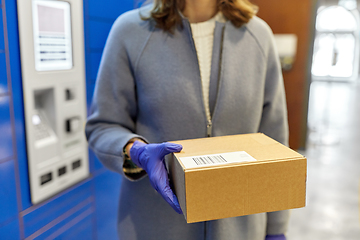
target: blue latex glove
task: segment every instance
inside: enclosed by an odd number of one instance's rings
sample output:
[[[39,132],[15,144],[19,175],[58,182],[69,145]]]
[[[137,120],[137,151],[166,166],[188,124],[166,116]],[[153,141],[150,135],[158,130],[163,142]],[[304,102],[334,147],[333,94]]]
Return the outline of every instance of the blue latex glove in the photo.
[[[156,191],[164,198],[177,213],[181,214],[182,211],[178,202],[177,198],[170,187],[169,182],[168,174],[164,163],[164,159],[165,155],[175,152],[179,152],[182,150],[182,146],[178,144],[171,143],[151,144],[147,144],[137,141],[136,140],[130,150],[130,155],[131,159],[136,165],[140,167],[146,171],[149,177],[151,184]]]
[[[286,238],[284,234],[280,234],[282,235],[267,235],[265,239],[266,240],[286,240]]]

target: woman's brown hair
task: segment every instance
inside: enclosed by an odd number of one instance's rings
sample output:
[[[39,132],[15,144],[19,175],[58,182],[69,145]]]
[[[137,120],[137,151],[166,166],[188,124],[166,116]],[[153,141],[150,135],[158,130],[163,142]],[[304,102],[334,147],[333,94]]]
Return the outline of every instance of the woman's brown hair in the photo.
[[[171,32],[172,28],[176,25],[182,25],[180,13],[178,12],[184,10],[185,6],[185,0],[154,0],[154,6],[151,12],[150,18],[156,21],[156,27]],[[258,7],[247,0],[217,0],[218,9],[223,13],[224,17],[231,21],[234,26],[239,27],[246,23],[256,14]]]

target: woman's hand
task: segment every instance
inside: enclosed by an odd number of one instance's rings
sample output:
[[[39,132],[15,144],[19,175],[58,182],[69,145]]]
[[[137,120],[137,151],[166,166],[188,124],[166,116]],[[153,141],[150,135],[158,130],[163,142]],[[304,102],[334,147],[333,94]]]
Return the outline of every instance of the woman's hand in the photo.
[[[131,159],[136,165],[140,167],[146,171],[149,177],[151,184],[156,191],[166,200],[177,213],[181,214],[182,212],[178,202],[177,198],[170,187],[169,182],[168,174],[164,163],[164,159],[165,155],[175,152],[179,152],[182,150],[182,146],[178,144],[171,143],[151,144],[147,144],[139,141],[135,141],[132,146],[130,150],[130,155]]]

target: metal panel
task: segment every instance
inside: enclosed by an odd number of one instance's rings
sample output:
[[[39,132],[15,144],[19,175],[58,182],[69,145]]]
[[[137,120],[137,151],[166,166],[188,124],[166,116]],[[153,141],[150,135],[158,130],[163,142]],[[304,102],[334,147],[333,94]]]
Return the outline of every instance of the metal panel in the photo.
[[[94,91],[94,86],[95,88],[94,84],[90,84],[88,83],[86,87],[87,95],[87,113],[90,114],[90,109],[93,95]]]
[[[5,96],[0,97],[0,134],[0,161],[13,155],[13,151],[11,125],[9,111],[9,97]]]
[[[107,171],[99,175],[95,179],[95,191],[96,201],[95,199],[97,226],[97,239],[117,239],[117,234],[116,229],[118,210],[119,193],[121,181],[121,178],[119,174],[107,170]]]
[[[88,208],[88,209],[80,214],[73,218],[69,221],[63,226],[48,236],[47,237],[48,233],[42,235],[35,239],[67,239],[72,240],[85,239],[87,240],[96,239],[93,233],[94,231],[93,226],[93,222],[92,217],[93,219],[94,215],[91,208]]]
[[[103,164],[102,164],[93,152],[92,150],[89,150],[89,159],[91,163],[91,172],[94,172],[95,173],[99,171],[100,170],[105,168]]]
[[[77,205],[74,209],[69,210],[68,212],[64,212],[64,214],[58,218],[51,222],[28,237],[28,239],[92,239],[92,233],[91,229],[93,228],[92,224],[93,210],[92,206],[91,201],[87,201]],[[84,227],[86,228],[85,235],[89,237],[73,238],[74,237],[64,238],[61,236],[71,235],[72,233],[76,235],[80,232],[84,232]],[[88,226],[83,226],[84,222]]]
[[[20,237],[19,222],[17,218],[16,219],[12,221],[7,223],[4,225],[0,225],[0,239],[3,240],[20,240]]]
[[[51,225],[59,219],[65,218],[64,215],[68,212],[70,212],[78,206],[84,203],[89,204],[91,197],[91,184],[89,180],[84,183],[79,185],[74,186],[73,188],[57,197],[52,199],[36,208],[27,210],[22,213],[23,217],[24,225],[25,237],[27,237],[35,233],[35,232],[49,224]]]
[[[4,40],[3,29],[4,31],[3,26],[3,19],[2,8],[0,8],[0,50],[4,50]]]
[[[104,0],[100,1],[96,0],[89,0],[89,16],[93,17],[97,17],[102,18],[115,20],[121,13],[133,9],[134,4],[132,0]]]
[[[6,57],[4,52],[1,52],[3,50],[0,50],[0,90],[0,94],[3,94],[8,92],[7,78],[6,65]]]
[[[27,166],[26,147],[24,123],[24,110],[23,105],[20,60],[19,46],[18,25],[17,14],[16,1],[3,1],[3,8],[5,6],[7,23],[7,33],[8,51],[10,58],[10,76],[8,76],[9,83],[12,87],[12,98],[14,109],[13,107],[14,117],[15,132],[16,146],[16,158],[13,160],[17,161],[21,188],[21,210],[25,209],[31,206],[30,198]]]
[[[16,197],[15,172],[14,174],[14,164],[13,160],[11,160],[0,164],[0,220],[0,226],[5,222],[11,219],[16,217],[18,212]]]
[[[89,31],[89,45],[90,49],[98,49],[102,50],[105,44],[106,40],[111,28],[113,22],[111,21],[98,21],[90,20],[88,21]]]
[[[90,74],[90,79],[91,83],[95,83],[101,59],[102,53],[100,52],[91,52],[90,55],[90,69],[91,67]]]

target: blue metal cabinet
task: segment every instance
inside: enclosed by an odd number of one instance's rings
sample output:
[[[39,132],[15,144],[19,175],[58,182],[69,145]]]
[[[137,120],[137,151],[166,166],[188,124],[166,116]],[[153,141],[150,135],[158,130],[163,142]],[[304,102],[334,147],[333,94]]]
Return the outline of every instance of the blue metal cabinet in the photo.
[[[113,21],[100,21],[90,20],[88,21],[89,31],[89,45],[90,49],[98,49],[102,50],[105,44],[106,40],[111,28]]]
[[[31,235],[30,239],[75,239],[90,239],[95,239],[93,232],[94,227],[92,219],[94,216],[93,212],[93,208],[90,201],[86,203],[79,207],[79,208],[67,213],[66,218],[59,218],[54,221],[49,223],[48,226],[43,228]]]
[[[1,50],[0,51],[0,95],[8,92],[7,78],[6,65],[6,59],[5,52]]]
[[[50,199],[42,204],[37,205],[22,212],[23,217],[25,237],[32,235],[39,231],[43,232],[50,226],[54,226],[58,223],[69,217],[74,213],[78,211],[85,206],[89,204],[92,200],[91,183],[89,178],[88,180],[72,187],[64,192],[59,194],[53,198]]]
[[[17,217],[18,212],[16,194],[15,174],[14,169],[14,161],[12,160],[1,163],[0,164],[0,221],[0,226],[6,222]]]
[[[3,24],[3,19],[2,8],[0,8],[0,50],[4,50],[4,36],[3,31],[4,33]]]
[[[88,1],[89,15],[92,17],[104,18],[109,19],[115,19],[122,13],[129,10],[133,9],[134,5],[134,1],[132,0],[104,0],[100,1],[96,0],[90,0]]]
[[[12,134],[12,130],[10,118],[9,107],[9,97],[0,95],[0,134],[0,162],[6,158],[13,156]]]
[[[90,109],[93,95],[94,91],[94,86],[95,88],[94,84],[87,83],[86,89],[87,99],[87,112],[88,116],[90,113]]]
[[[89,151],[89,158],[91,163],[92,161],[93,165],[91,167],[91,172],[97,172],[105,168],[104,166],[96,156],[92,150]]]
[[[90,74],[90,79],[91,83],[95,83],[101,59],[102,53],[103,52],[91,52],[90,55],[90,69],[91,67]]]
[[[16,0],[12,1],[2,1],[2,7],[6,9],[7,35],[8,48],[7,50],[9,54],[9,60],[10,76],[8,76],[9,82],[8,82],[12,87],[12,93],[11,93],[13,104],[15,135],[13,136],[16,140],[16,151],[17,162],[19,174],[19,180],[21,187],[21,207],[20,211],[25,209],[31,206],[29,188],[26,153],[26,144],[24,124],[22,88],[21,76],[20,59],[19,39],[18,32],[17,11]]]
[[[116,229],[118,200],[121,181],[120,175],[106,170],[93,154],[89,155],[92,160],[92,172],[96,177],[88,179],[37,205],[31,205],[30,198],[27,167],[26,144],[24,127],[23,104],[17,16],[16,1],[2,1],[4,9],[0,9],[0,85],[5,86],[3,92],[0,91],[0,148],[6,149],[0,151],[0,239],[20,239],[19,233],[23,233],[25,238],[31,236],[38,239],[117,239]],[[88,108],[91,101],[97,71],[102,51],[112,23],[120,14],[133,8],[133,0],[106,0],[102,1],[92,0],[85,0],[85,16],[87,52],[87,95]],[[7,37],[9,58],[10,62],[6,63],[3,30],[3,16],[6,9],[7,27]],[[15,132],[11,132],[9,109],[8,84],[12,86],[13,116],[13,124]],[[15,162],[17,167],[21,195],[16,196],[16,185],[14,167]],[[16,158],[14,163],[12,159],[13,151],[12,141],[15,137],[16,141]],[[6,64],[8,64],[11,75],[7,77]],[[17,201],[22,204],[18,210]],[[18,215],[22,223],[20,227]]]
[[[20,235],[19,222],[17,218],[13,220],[4,224],[5,225],[0,225],[0,239],[3,240],[20,240]]]
[[[97,235],[98,239],[105,239],[109,240],[113,239],[117,239],[117,217],[118,213],[119,193],[121,181],[121,178],[119,174],[107,170],[95,178],[95,196],[96,216],[97,222],[96,220]]]
[[[94,233],[93,220],[93,214],[89,215],[81,216],[80,222],[77,218],[74,222],[76,221],[76,223],[72,223],[67,226],[71,226],[71,227],[62,232],[56,232],[56,234],[51,235],[48,239],[61,239],[74,240],[85,239],[87,240],[96,239]],[[42,236],[38,239],[45,239]],[[89,214],[86,211],[85,214]]]

